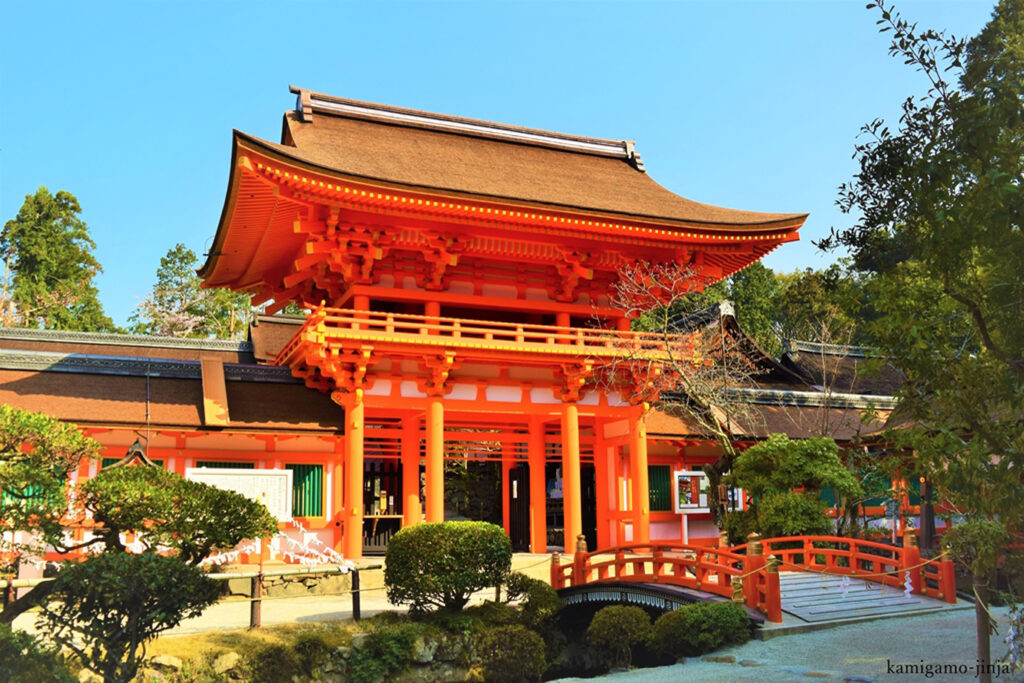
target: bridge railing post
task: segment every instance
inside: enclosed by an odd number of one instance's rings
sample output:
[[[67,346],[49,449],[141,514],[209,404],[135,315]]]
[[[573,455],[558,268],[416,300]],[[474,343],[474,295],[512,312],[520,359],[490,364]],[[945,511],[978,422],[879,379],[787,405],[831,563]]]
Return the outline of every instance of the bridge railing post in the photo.
[[[721,549],[725,549],[730,547],[729,541],[729,537],[728,532],[724,530],[720,530],[719,536],[718,547]]]
[[[587,547],[585,536],[581,534],[577,536],[576,549],[573,562],[573,567],[572,586],[582,585],[586,582],[588,566]]]
[[[759,578],[765,565],[765,561],[762,552],[762,545],[760,539],[760,535],[755,532],[748,535],[747,552],[743,567],[744,574],[743,583],[744,587],[743,591],[747,606],[757,610],[759,603]]]
[[[765,582],[765,597],[764,612],[767,619],[778,624],[782,621],[781,590],[779,572],[778,574],[779,559],[774,556],[769,556],[766,561]]]
[[[564,588],[564,582],[563,575],[560,564],[560,555],[557,551],[551,554],[550,577],[550,582],[553,588],[557,590]]]
[[[940,573],[940,579],[939,584],[942,599],[948,603],[952,604],[956,604],[956,578],[954,564],[949,558],[947,551],[944,550],[941,555],[940,565],[939,569]]]
[[[912,592],[916,594],[922,593],[924,587],[923,580],[920,551],[916,544],[917,540],[916,536],[911,533],[905,533],[903,537],[903,544],[902,563],[904,571],[909,571],[911,581],[913,585]]]

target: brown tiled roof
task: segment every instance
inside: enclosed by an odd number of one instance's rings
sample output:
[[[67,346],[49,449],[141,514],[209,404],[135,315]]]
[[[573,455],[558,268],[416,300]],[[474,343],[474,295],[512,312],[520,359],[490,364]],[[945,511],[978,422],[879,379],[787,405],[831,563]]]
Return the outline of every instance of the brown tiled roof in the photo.
[[[297,111],[285,114],[286,139],[295,146],[279,144],[242,135],[244,139],[297,161],[353,177],[413,187],[643,218],[673,220],[740,229],[777,228],[782,223],[802,221],[806,214],[763,213],[712,206],[686,199],[664,188],[626,159],[469,135],[318,113],[311,122],[303,123]]]
[[[285,316],[259,316],[255,325],[250,326],[250,335],[254,351],[255,358],[258,362],[265,363],[271,362],[305,322],[305,318]]]
[[[146,377],[0,369],[0,402],[23,409],[47,413],[68,421],[84,425],[95,424],[136,427],[147,424],[146,415],[147,382]],[[343,411],[325,395],[296,384],[228,381],[226,385],[231,419],[229,427],[233,429],[340,432],[343,427]],[[171,379],[155,377],[149,379],[150,414],[149,423],[155,427],[202,428],[202,385],[199,379]]]
[[[784,433],[793,438],[804,438],[827,435],[841,442],[848,442],[868,436],[881,428],[888,414],[884,411],[879,411],[875,420],[862,425],[861,418],[864,411],[856,408],[826,408],[821,406],[769,405],[754,405],[744,420],[743,430],[735,435],[737,439],[751,438],[762,439],[774,433]],[[693,438],[704,439],[709,437],[694,421],[684,416],[671,415],[654,409],[648,417],[647,432],[651,438]]]
[[[111,356],[197,361],[202,357],[214,357],[228,363],[252,363],[253,357],[251,345],[245,342],[211,339],[196,339],[135,335],[14,328],[0,328],[0,349]]]
[[[890,364],[883,364],[877,372],[863,373],[862,370],[870,358],[858,353],[844,353],[840,350],[828,353],[816,352],[811,349],[785,352],[780,360],[783,366],[800,376],[810,385],[816,387],[826,386],[831,392],[890,396],[896,394],[904,382],[904,376]]]

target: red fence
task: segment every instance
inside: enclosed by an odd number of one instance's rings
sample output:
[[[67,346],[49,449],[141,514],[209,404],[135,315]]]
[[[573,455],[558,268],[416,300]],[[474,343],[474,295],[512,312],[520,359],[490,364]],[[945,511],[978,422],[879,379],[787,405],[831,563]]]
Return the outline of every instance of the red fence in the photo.
[[[761,540],[752,535],[750,543],[730,548],[715,548],[677,544],[635,544],[588,552],[582,539],[570,561],[562,563],[558,553],[552,556],[550,580],[555,589],[605,582],[629,582],[670,584],[703,591],[736,600],[762,612],[769,621],[779,622],[783,618],[778,568],[855,577],[897,587],[903,587],[909,574],[911,592],[956,603],[956,590],[953,563],[944,556],[931,560],[923,560],[915,546],[896,547],[866,540],[826,536],[786,537]]]
[[[766,562],[764,557],[739,555],[731,550],[679,544],[649,544],[622,546],[588,553],[583,543],[570,561],[562,564],[557,553],[552,557],[551,584],[556,589],[605,582],[629,582],[670,584],[707,592],[733,599],[742,599],[749,607],[761,610],[770,621],[781,621],[781,606],[778,573],[774,566]]]

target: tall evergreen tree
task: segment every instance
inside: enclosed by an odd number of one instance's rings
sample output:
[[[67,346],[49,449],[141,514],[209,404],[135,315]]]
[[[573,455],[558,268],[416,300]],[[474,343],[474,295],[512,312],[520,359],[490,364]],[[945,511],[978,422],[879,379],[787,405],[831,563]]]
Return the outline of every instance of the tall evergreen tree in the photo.
[[[247,295],[219,289],[215,290],[203,289],[195,270],[198,260],[194,252],[179,242],[161,258],[153,289],[129,319],[134,333],[181,337],[195,337],[244,338],[253,316],[253,310]]]
[[[6,222],[0,235],[0,251],[4,259],[4,278],[0,292],[3,324],[38,328],[89,331],[116,331],[113,321],[104,314],[93,279],[102,269],[93,252],[95,244],[90,237],[85,222],[80,218],[81,208],[77,199],[71,193],[61,190],[55,196],[41,185],[35,193],[27,196],[16,217]]]

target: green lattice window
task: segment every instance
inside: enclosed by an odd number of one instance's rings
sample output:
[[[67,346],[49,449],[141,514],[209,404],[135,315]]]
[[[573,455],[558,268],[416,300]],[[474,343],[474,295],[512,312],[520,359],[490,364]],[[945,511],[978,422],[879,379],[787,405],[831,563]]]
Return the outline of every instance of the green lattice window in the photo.
[[[293,494],[292,517],[312,517],[323,516],[323,465],[287,464],[286,468],[293,471]]]
[[[672,511],[672,479],[670,466],[648,466],[649,502],[651,511]]]

